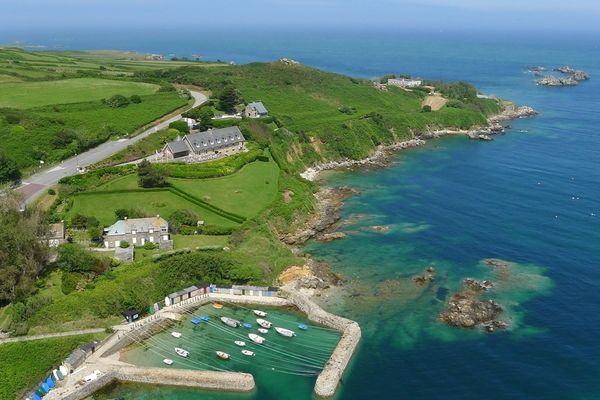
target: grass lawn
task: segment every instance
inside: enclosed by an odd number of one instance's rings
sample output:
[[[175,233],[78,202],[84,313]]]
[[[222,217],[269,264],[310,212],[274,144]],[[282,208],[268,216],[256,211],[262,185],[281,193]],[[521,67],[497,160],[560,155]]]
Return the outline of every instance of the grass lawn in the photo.
[[[186,235],[172,234],[171,237],[174,243],[174,249],[177,250],[184,248],[194,249],[198,247],[213,246],[217,246],[221,248],[227,245],[229,237],[228,235]],[[135,247],[135,261],[137,262],[161,253],[165,251],[158,249],[148,250],[141,247]]]
[[[150,215],[160,215],[167,217],[176,210],[183,209],[193,209],[204,220],[206,224],[215,225],[226,227],[237,226],[235,222],[217,215],[182,198],[168,191],[151,191],[147,192],[119,193],[105,193],[99,192],[94,194],[75,196],[73,206],[69,211],[68,217],[72,217],[74,214],[78,213],[89,216],[95,216],[103,225],[108,226],[116,221],[115,210],[119,208],[124,208],[128,209],[135,208],[139,209]]]
[[[84,102],[110,97],[116,94],[120,94],[125,96],[154,94],[158,88],[158,85],[147,83],[105,79],[89,78],[70,79],[51,81],[14,83],[8,83],[0,85],[0,107],[27,108],[32,108],[54,104],[62,104]]]
[[[34,385],[47,376],[52,369],[60,365],[65,358],[78,346],[95,339],[102,338],[105,334],[99,335],[85,335],[61,338],[56,338],[17,343],[0,344],[0,395],[0,400],[13,400],[24,390]]]
[[[272,161],[266,162],[255,161],[245,166],[234,174],[225,177],[206,179],[170,179],[171,184],[176,187],[213,205],[230,212],[249,218],[253,217],[274,201],[277,196],[279,169],[276,163]]]

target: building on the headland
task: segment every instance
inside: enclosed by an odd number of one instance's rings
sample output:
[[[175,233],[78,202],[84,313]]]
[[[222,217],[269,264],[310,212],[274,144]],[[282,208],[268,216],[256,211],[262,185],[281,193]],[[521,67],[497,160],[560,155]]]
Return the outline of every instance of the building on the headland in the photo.
[[[258,101],[259,102],[254,102],[250,103],[245,107],[244,112],[244,116],[250,118],[257,118],[264,117],[268,116],[268,111],[262,102]]]
[[[245,150],[245,139],[242,133],[237,126],[218,129],[211,129],[201,132],[190,133],[186,135],[181,139],[166,144],[162,149],[163,159],[170,160],[175,160],[189,157],[191,161],[217,158],[223,156],[236,154]]]
[[[149,54],[145,56],[146,61],[147,60],[158,61],[163,61],[164,59],[164,57],[162,55],[158,54]]]
[[[104,240],[104,246],[107,248],[116,248],[120,247],[122,241],[126,241],[130,246],[143,246],[148,242],[153,243],[164,249],[173,249],[173,243],[170,238],[168,222],[158,215],[156,217],[146,218],[127,218],[118,221],[109,227],[105,229]]]
[[[391,78],[393,79],[388,79],[387,84],[388,85],[395,86],[403,88],[413,88],[418,87],[422,85],[422,80],[411,79],[403,78]]]

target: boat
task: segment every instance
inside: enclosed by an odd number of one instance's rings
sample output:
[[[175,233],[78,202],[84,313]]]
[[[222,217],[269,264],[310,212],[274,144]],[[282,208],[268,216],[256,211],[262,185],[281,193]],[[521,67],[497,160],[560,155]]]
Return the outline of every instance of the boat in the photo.
[[[174,361],[171,359],[165,358],[167,359],[163,359],[163,363],[167,365],[172,365]]]
[[[207,316],[201,316],[200,319],[202,321],[207,322],[211,319]]]
[[[227,317],[222,317],[220,318],[223,323],[231,327],[237,328],[238,327],[241,325],[240,321]]]
[[[240,340],[233,342],[238,346],[242,347],[246,346],[246,343],[243,341],[238,341]]]
[[[251,329],[252,328],[252,324],[248,323],[244,323],[243,326],[243,327],[247,329]]]
[[[200,323],[202,321],[196,318],[192,318],[191,321],[192,324],[196,325]]]
[[[249,334],[248,337],[254,342],[258,344],[263,344],[266,339],[258,335],[254,334]]]
[[[172,332],[171,335],[176,338],[181,338],[182,334],[179,332]]]
[[[223,305],[219,303],[214,303],[212,304],[213,308],[218,309],[222,309],[223,307]]]
[[[241,350],[241,353],[247,356],[255,356],[255,353],[249,350],[243,349],[245,350]]]
[[[230,355],[227,353],[220,351],[216,351],[217,356],[221,359],[225,360],[229,360],[230,359]]]
[[[189,356],[189,352],[188,351],[181,348],[175,348],[175,352],[180,356],[186,358]]]
[[[270,331],[268,329],[262,328],[258,328],[258,331],[261,333],[266,334]]]
[[[308,328],[308,326],[304,324],[300,324],[299,323],[298,328],[302,330],[307,330]]]
[[[257,324],[264,328],[269,329],[272,327],[272,323],[266,320],[262,319],[258,318],[260,319],[256,319]]]
[[[253,310],[254,314],[260,317],[264,317],[263,318],[267,316],[267,313],[263,311],[259,310]]]
[[[291,330],[283,328],[277,327],[275,327],[275,330],[280,334],[283,336],[290,337],[296,336],[295,332]]]

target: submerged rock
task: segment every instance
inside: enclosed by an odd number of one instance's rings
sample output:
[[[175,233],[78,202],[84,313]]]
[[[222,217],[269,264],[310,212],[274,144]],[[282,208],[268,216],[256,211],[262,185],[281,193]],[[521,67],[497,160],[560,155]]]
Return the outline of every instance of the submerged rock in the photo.
[[[422,275],[416,276],[412,278],[413,282],[418,286],[423,286],[430,283],[434,281],[435,277],[436,271],[434,266],[429,266]]]

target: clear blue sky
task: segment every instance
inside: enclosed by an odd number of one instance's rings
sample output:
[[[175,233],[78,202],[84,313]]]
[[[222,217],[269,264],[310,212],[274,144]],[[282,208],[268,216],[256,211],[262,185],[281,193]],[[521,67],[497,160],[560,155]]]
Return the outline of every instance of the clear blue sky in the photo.
[[[386,28],[400,28],[429,27],[440,30],[489,28],[495,30],[537,30],[552,31],[587,30],[600,31],[600,0],[243,0],[19,0],[0,0],[0,30],[54,29],[81,27],[100,28],[128,27],[132,28],[154,26],[167,28],[184,26],[191,27],[207,26],[212,27],[243,26],[248,27],[271,26],[302,26],[371,28],[375,26]]]

